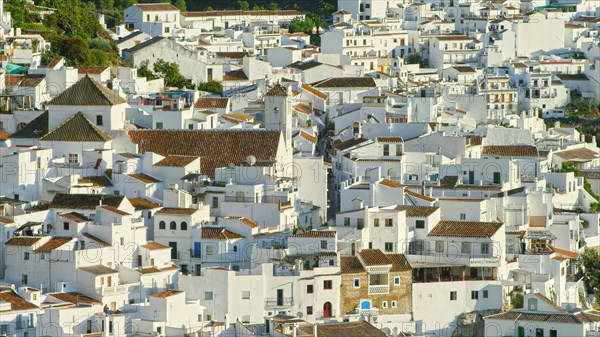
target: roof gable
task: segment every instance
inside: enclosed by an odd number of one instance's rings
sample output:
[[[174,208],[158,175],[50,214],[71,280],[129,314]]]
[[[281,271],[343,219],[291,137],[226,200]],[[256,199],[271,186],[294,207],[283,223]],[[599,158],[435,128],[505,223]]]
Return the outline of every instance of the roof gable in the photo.
[[[92,78],[86,75],[77,82],[50,101],[47,105],[80,106],[110,106],[128,102],[116,93],[101,84]]]
[[[47,134],[49,130],[49,113],[46,111],[26,125],[26,126],[12,134],[8,139],[38,139],[43,136]]]
[[[40,138],[40,141],[52,141],[75,142],[106,142],[113,139],[101,130],[84,116],[82,112],[78,112],[44,136]]]

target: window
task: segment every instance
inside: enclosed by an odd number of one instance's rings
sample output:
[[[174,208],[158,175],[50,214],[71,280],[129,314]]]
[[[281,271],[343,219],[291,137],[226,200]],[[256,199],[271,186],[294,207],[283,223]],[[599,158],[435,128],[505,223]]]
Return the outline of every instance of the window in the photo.
[[[327,249],[328,246],[327,241],[328,240],[321,240],[320,243],[321,249]]]
[[[324,289],[327,290],[331,290],[332,288],[332,281],[330,280],[325,280],[323,284]]]
[[[242,291],[242,299],[250,299],[250,291]]]
[[[205,291],[204,294],[204,300],[213,300],[213,297],[214,295],[212,291]]]
[[[156,122],[156,127],[154,128],[161,130],[159,129],[163,129],[164,125],[163,127],[163,122]]]
[[[476,300],[478,299],[478,293],[479,295],[478,291],[471,291],[471,299]]]
[[[397,306],[397,301],[391,301],[391,306],[392,308],[396,308]]]
[[[391,219],[385,219],[385,226],[388,227],[393,227],[393,219],[389,218]]]
[[[28,252],[24,252],[24,260],[27,261],[28,261],[30,257],[30,253]]]
[[[246,323],[246,324],[250,323],[250,315],[243,315],[241,318],[242,323]]]
[[[385,309],[388,307],[388,302],[386,301],[382,301],[382,308]]]
[[[69,224],[68,222],[64,222],[63,225],[63,229],[65,230],[69,230]]]
[[[456,301],[457,299],[457,292],[455,291],[451,291],[450,294],[450,300],[452,301]]]
[[[344,220],[344,226],[350,226],[350,219],[349,217],[345,217]]]
[[[307,315],[312,315],[313,313],[313,308],[312,306],[308,306],[307,305],[306,310]]]
[[[393,252],[393,242],[385,242],[384,247],[385,247],[385,251],[388,252]]]
[[[96,124],[99,126],[103,126],[103,116],[101,115],[96,115]]]
[[[549,336],[552,337],[556,337],[558,336],[557,331],[558,330],[554,330],[552,329],[550,330],[549,331]]]
[[[489,243],[481,243],[481,254],[487,254],[491,253],[489,251]]]
[[[68,161],[70,164],[74,164],[78,163],[78,154],[69,154],[68,157]]]
[[[209,255],[213,255],[215,254],[214,247],[210,245],[207,245],[206,248],[206,254]]]
[[[384,144],[383,151],[383,155],[385,156],[389,156],[389,144]]]
[[[361,229],[364,228],[364,218],[357,218],[357,228]]]
[[[488,290],[482,290],[482,298],[488,298],[489,295]]]
[[[436,241],[435,243],[435,247],[436,253],[443,253],[444,251],[444,242],[442,241]]]
[[[467,242],[463,242],[461,245],[461,253],[464,254],[470,254],[471,250],[471,244]]]
[[[423,220],[416,220],[416,228],[419,229],[424,229],[425,227],[425,221]]]
[[[374,227],[379,227],[379,220],[380,219],[376,218],[374,220]]]
[[[170,224],[170,229],[172,230],[176,230],[176,223],[175,221],[171,221]]]
[[[466,214],[464,213],[460,213],[460,220],[466,220]]]
[[[218,197],[213,197],[212,199],[212,203],[211,207],[214,208],[218,208],[219,202]]]
[[[401,277],[398,276],[394,277],[393,282],[394,280],[394,285],[400,285],[400,278]]]
[[[23,274],[22,276],[22,280],[21,281],[22,285],[27,285],[28,283],[28,276],[27,274]]]
[[[159,229],[163,230],[166,229],[166,225],[165,221],[160,221],[159,224]]]
[[[306,290],[307,294],[313,294],[314,290],[314,289],[313,285],[307,285],[307,286]]]
[[[354,278],[354,288],[360,288],[360,279],[358,278]]]
[[[202,322],[202,314],[198,314],[197,318],[198,316],[198,322]]]
[[[187,222],[182,222],[181,225],[181,230],[187,230]]]

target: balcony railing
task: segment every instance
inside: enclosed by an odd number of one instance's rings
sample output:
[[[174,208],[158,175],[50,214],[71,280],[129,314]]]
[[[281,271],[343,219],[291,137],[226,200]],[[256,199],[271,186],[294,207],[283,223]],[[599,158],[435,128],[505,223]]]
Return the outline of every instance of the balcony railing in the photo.
[[[387,285],[369,285],[368,292],[369,295],[374,294],[388,294],[389,292],[389,285],[385,284]]]
[[[98,295],[107,296],[120,294],[124,294],[128,292],[128,284],[125,284],[121,285],[116,285],[112,286],[100,287],[96,288],[96,292]]]
[[[290,297],[285,297],[281,298],[266,298],[265,301],[265,307],[268,308],[275,308],[290,307],[294,305],[294,299]]]

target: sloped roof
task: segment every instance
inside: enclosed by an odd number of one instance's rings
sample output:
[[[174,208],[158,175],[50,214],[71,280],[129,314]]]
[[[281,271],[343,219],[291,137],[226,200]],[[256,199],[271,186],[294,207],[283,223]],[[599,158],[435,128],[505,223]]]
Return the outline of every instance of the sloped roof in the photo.
[[[94,299],[80,293],[74,292],[66,292],[62,293],[53,293],[47,294],[53,297],[62,301],[67,302],[74,304],[83,303],[88,303],[97,305],[101,305],[102,303]]]
[[[0,291],[0,301],[7,302],[11,304],[10,310],[0,310],[0,312],[18,311],[27,310],[33,310],[38,309],[38,306],[30,302],[19,296],[16,292],[10,289]]]
[[[482,154],[488,154],[502,156],[527,157],[538,157],[538,151],[536,146],[524,145],[489,145],[482,148]]]
[[[128,102],[125,99],[92,78],[86,75],[74,84],[65,90],[56,97],[46,104],[50,105],[79,106],[110,106]]]
[[[129,198],[129,200],[133,206],[136,210],[151,209],[159,208],[162,206],[159,204],[143,198]]]
[[[165,298],[170,297],[176,295],[182,294],[183,292],[184,291],[170,290],[168,289],[163,291],[151,294],[148,296],[159,298]]]
[[[10,246],[31,246],[38,242],[41,238],[37,237],[13,237],[5,242],[5,245]]]
[[[404,254],[386,254],[387,258],[392,262],[392,266],[391,271],[393,272],[404,271],[408,271],[412,270],[412,268],[409,263]]]
[[[475,238],[488,238],[492,236],[502,227],[503,223],[489,222],[459,221],[440,221],[430,232],[427,236],[438,237],[452,237]]]
[[[105,176],[89,176],[87,177],[79,178],[78,181],[79,184],[91,184],[96,187],[108,187],[113,186],[113,185],[109,179]]]
[[[276,158],[280,137],[280,131],[254,130],[137,130],[128,132],[129,137],[133,143],[138,144],[138,153],[152,152],[165,156],[192,156],[201,158],[200,162],[202,173],[210,177],[214,177],[216,168],[226,167],[231,163],[238,165],[245,164],[248,156],[252,155],[258,160],[255,165],[272,166],[272,160]]]
[[[8,132],[4,130],[0,130],[0,141],[4,141],[8,139],[9,138],[11,134]]]
[[[320,88],[334,88],[339,87],[337,88],[348,87],[376,87],[375,80],[371,77],[339,77],[337,78],[331,78],[317,83],[313,85],[313,87]]]
[[[196,100],[196,101],[194,105],[194,108],[199,109],[226,109],[229,101],[229,98],[217,98],[205,97],[201,97]]]
[[[102,201],[102,204],[114,207],[119,207],[125,196],[119,195],[84,194],[71,194],[57,193],[54,197],[50,205],[50,208],[59,209],[95,209]]]
[[[161,160],[155,163],[154,166],[171,167],[184,167],[191,163],[199,157],[189,156],[181,156],[177,155],[175,156],[167,156]]]
[[[145,47],[150,46],[154,44],[163,40],[169,41],[165,38],[161,36],[156,36],[130,48],[123,50],[132,53],[145,48]]]
[[[226,240],[239,239],[244,238],[242,235],[232,232],[224,228],[218,227],[204,227],[201,231],[202,235],[202,239],[221,240]]]
[[[63,213],[59,214],[59,217],[62,217],[71,220],[75,222],[85,222],[90,220],[87,217],[80,213],[76,212],[69,212],[67,213]]]
[[[26,125],[26,126],[12,134],[8,139],[38,139],[42,137],[48,133],[49,125],[49,113],[46,111]]]
[[[171,247],[161,244],[157,242],[151,241],[149,241],[145,244],[141,246],[149,250],[154,250],[171,249]]]
[[[45,78],[45,75],[31,74],[25,75],[5,75],[5,85],[8,87],[35,87],[41,84]]]
[[[37,253],[49,253],[56,249],[73,240],[73,238],[69,237],[54,237],[39,247],[34,251]]]
[[[278,83],[277,83],[267,91],[264,95],[266,97],[278,96],[283,97],[288,97],[287,88],[282,85]]]
[[[438,207],[420,206],[404,205],[399,205],[395,207],[395,210],[402,210],[406,211],[406,216],[409,217],[427,217],[429,216],[439,209]]]
[[[91,273],[95,275],[104,275],[109,274],[118,273],[118,270],[113,269],[103,265],[92,265],[94,266],[81,267],[77,268],[90,273]]]
[[[82,112],[78,112],[44,136],[40,138],[40,141],[53,141],[76,142],[106,142],[113,139],[101,130],[84,116]]]
[[[290,237],[297,238],[332,238],[336,236],[336,232],[334,231],[310,230],[312,231],[307,231],[302,233],[296,234]]]
[[[341,337],[339,336],[348,337],[387,337],[386,333],[367,322],[363,321],[359,321],[355,322],[325,323],[317,324],[317,335],[320,337]],[[305,326],[301,326],[300,329],[309,334],[312,334],[314,328],[310,325]]]
[[[576,161],[583,162],[590,161],[599,157],[598,153],[590,149],[581,147],[583,148],[570,149],[557,152],[553,154],[565,160],[570,161]]]
[[[193,214],[199,210],[195,208],[171,208],[167,207],[161,209],[154,214],[172,214],[189,215]]]
[[[87,233],[83,233],[82,235],[87,238],[94,242],[100,246],[105,247],[109,247],[112,246],[108,243],[96,237],[91,234]]]
[[[366,266],[387,265],[393,264],[392,262],[381,250],[377,249],[362,249],[358,254]]]
[[[360,261],[357,257],[353,256],[341,256],[340,259],[340,269],[341,273],[360,273],[365,272],[365,270]]]
[[[170,3],[138,3],[140,4],[135,4],[135,6],[145,11],[180,11],[180,9]]]

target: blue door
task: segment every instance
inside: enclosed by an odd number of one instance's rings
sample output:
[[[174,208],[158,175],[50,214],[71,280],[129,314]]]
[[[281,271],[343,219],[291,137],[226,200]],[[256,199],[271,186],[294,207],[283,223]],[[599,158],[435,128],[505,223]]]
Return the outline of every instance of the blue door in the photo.
[[[201,243],[199,242],[195,242],[194,245],[194,258],[200,258],[201,256]]]
[[[361,304],[361,309],[363,310],[367,310],[371,309],[371,302],[369,301],[362,301]]]

